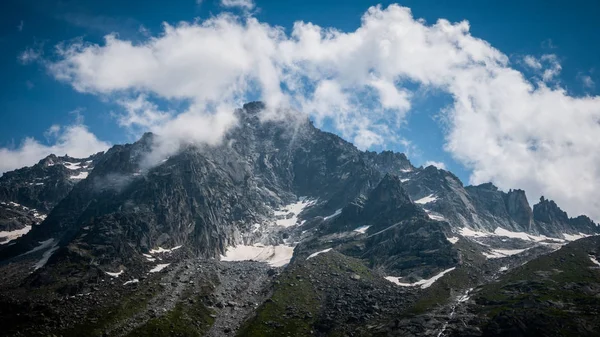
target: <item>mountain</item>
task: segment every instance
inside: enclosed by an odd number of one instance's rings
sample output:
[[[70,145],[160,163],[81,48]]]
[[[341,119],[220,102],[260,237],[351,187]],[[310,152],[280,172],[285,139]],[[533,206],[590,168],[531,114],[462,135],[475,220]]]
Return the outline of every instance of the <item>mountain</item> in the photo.
[[[490,183],[466,187],[453,173],[434,167],[414,167],[403,153],[362,151],[337,136],[317,129],[309,120],[292,113],[284,121],[264,119],[264,103],[252,102],[235,111],[239,124],[228,132],[220,146],[188,144],[169,156],[160,151],[166,140],[147,132],[136,143],[114,146],[104,153],[83,159],[49,156],[33,166],[6,173],[0,178],[2,236],[13,240],[0,249],[0,317],[7,323],[0,335],[101,335],[132,336],[163,335],[254,336],[277,335],[423,335],[453,332],[476,335],[489,323],[464,299],[502,279],[505,273],[578,245],[580,238],[600,233],[598,225],[583,215],[572,219],[553,202],[543,198],[532,209],[523,190],[503,192]],[[456,328],[455,317],[459,312],[473,321],[472,330]],[[502,335],[504,329],[487,330],[492,335]]]
[[[85,179],[93,169],[95,164],[103,153],[99,153],[86,158],[72,158],[67,155],[60,157],[51,155],[41,160],[35,165],[4,173],[0,178],[0,233],[5,232],[6,236],[0,235],[0,243],[3,238],[10,238],[6,243],[29,231],[32,225],[39,224],[54,207],[59,202],[68,195],[74,185]]]

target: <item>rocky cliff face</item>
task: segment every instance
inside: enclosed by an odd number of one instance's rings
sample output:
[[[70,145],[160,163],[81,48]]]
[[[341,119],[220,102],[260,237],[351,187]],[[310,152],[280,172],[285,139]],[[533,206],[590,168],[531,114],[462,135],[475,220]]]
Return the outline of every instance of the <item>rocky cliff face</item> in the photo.
[[[593,234],[598,233],[598,226],[590,219],[586,216],[579,216],[575,218],[571,218],[553,201],[541,197],[539,202],[533,208],[533,217],[540,231],[548,235],[557,235],[557,233],[578,234]]]
[[[17,203],[27,207],[37,209],[38,211],[46,214],[61,200],[67,195],[75,184],[86,178],[89,173],[102,155],[102,152],[87,158],[74,158],[67,156],[60,157],[51,155],[41,160],[36,164],[30,167],[26,167],[13,171],[4,173],[0,178],[0,201]]]
[[[84,159],[50,156],[32,167],[6,173],[0,181],[0,243],[8,243],[3,233],[26,229],[27,234],[0,248],[0,304],[23,311],[29,300],[28,289],[46,289],[40,293],[81,297],[81,303],[65,302],[59,297],[42,297],[51,304],[47,310],[59,316],[106,304],[107,294],[115,292],[134,301],[151,296],[147,309],[133,310],[129,302],[118,308],[107,309],[109,319],[94,312],[85,313],[93,326],[110,321],[99,332],[123,336],[132,331],[161,331],[165,319],[168,332],[181,328],[181,317],[216,325],[195,329],[216,337],[229,334],[224,329],[234,325],[242,335],[281,334],[302,335],[317,331],[322,335],[342,335],[358,330],[364,335],[395,335],[400,331],[420,335],[443,333],[472,288],[495,281],[505,271],[560,248],[571,240],[600,232],[598,226],[584,215],[572,219],[553,202],[543,199],[531,209],[523,190],[501,191],[491,183],[467,187],[450,172],[432,166],[415,168],[403,154],[363,152],[339,137],[315,128],[308,119],[294,117],[282,122],[262,119],[263,103],[253,102],[236,111],[239,122],[218,146],[183,146],[177,153],[156,159],[159,136],[148,133],[134,144],[116,145],[105,153]],[[52,327],[33,314],[7,331],[21,331],[25,323],[62,336],[64,326]],[[245,294],[250,304],[236,303],[238,292]],[[127,321],[111,322],[123,308]],[[14,309],[2,309],[0,317],[12,317]],[[249,274],[250,284],[235,274],[240,271]],[[130,292],[133,283],[145,295]],[[50,212],[45,221],[37,208]],[[248,259],[269,263],[272,269],[266,267]],[[290,264],[280,275],[278,268]]]

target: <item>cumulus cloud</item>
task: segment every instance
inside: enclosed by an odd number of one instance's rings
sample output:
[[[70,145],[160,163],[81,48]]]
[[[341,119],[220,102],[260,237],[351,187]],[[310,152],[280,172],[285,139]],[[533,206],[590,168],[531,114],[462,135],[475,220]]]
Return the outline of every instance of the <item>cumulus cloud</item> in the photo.
[[[62,155],[68,154],[73,157],[85,157],[98,152],[108,150],[109,144],[100,140],[93,134],[83,124],[75,124],[63,127],[54,125],[47,130],[45,134],[53,143],[49,145],[43,144],[33,138],[25,138],[21,144],[15,148],[0,148],[0,173],[2,173],[26,166],[30,166],[36,163],[41,159],[51,154]]]
[[[431,166],[431,165],[436,167],[439,169],[441,169],[446,170],[446,166],[445,163],[436,161],[426,161],[423,166],[426,167]]]
[[[455,158],[473,170],[471,183],[492,181],[502,188],[525,188],[532,200],[542,194],[554,199],[572,214],[585,212],[600,220],[600,190],[594,187],[600,182],[600,154],[595,148],[600,135],[600,97],[571,97],[556,80],[562,69],[555,54],[525,58],[524,63],[537,71],[542,81],[533,84],[519,71],[512,67],[508,57],[485,41],[471,35],[467,21],[454,23],[441,19],[432,24],[414,18],[408,8],[392,5],[386,8],[372,7],[363,15],[360,28],[350,32],[318,26],[308,22],[296,22],[288,36],[281,28],[262,23],[252,17],[221,14],[203,21],[164,26],[162,34],[137,43],[108,34],[103,44],[76,43],[65,45],[59,51],[60,59],[49,67],[56,78],[71,84],[77,90],[120,100],[125,111],[119,122],[123,125],[152,129],[168,135],[163,153],[176,150],[182,142],[195,141],[217,144],[224,132],[237,124],[229,109],[251,98],[260,97],[274,111],[283,111],[289,107],[310,114],[318,125],[328,124],[345,138],[354,141],[362,148],[394,142],[401,144],[405,139],[397,134],[411,108],[411,84],[446,92],[454,101],[442,110],[447,124],[445,149]],[[190,104],[178,111],[159,111],[153,98],[171,101],[186,101]]]

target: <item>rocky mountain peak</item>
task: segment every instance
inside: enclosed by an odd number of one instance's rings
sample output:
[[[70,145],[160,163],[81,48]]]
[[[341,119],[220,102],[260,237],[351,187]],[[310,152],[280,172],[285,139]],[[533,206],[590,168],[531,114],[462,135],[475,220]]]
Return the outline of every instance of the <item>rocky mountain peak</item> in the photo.
[[[568,222],[569,218],[566,212],[565,212],[552,200],[546,199],[542,195],[539,202],[533,206],[533,216],[535,220],[550,224],[557,223],[561,223]]]
[[[514,221],[525,229],[529,229],[533,221],[533,213],[528,201],[524,190],[517,189],[513,190],[511,189],[504,197],[506,208],[509,215]]]
[[[260,101],[252,101],[254,102],[249,102],[243,105],[243,110],[248,113],[257,113],[266,108],[266,104],[264,102]]]

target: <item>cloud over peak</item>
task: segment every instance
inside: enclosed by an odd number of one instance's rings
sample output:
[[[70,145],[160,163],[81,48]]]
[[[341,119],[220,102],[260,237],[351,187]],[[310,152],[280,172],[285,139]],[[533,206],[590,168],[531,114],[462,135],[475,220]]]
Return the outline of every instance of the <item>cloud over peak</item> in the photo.
[[[471,35],[467,21],[454,23],[441,19],[431,25],[414,18],[410,9],[392,4],[388,8],[372,7],[363,15],[360,27],[353,32],[344,32],[332,27],[321,27],[308,22],[296,22],[288,36],[282,28],[260,22],[256,18],[223,13],[203,21],[164,26],[163,33],[137,43],[108,34],[103,44],[78,43],[65,45],[58,60],[48,66],[55,77],[72,85],[75,90],[96,94],[121,102],[125,112],[118,120],[123,126],[144,128],[170,135],[174,149],[183,137],[209,143],[217,141],[236,122],[228,110],[248,100],[259,98],[273,108],[290,107],[308,114],[320,125],[329,125],[345,138],[354,142],[361,148],[403,142],[398,131],[412,108],[411,83],[446,92],[454,101],[442,111],[448,123],[445,148],[455,158],[473,170],[471,183],[492,181],[503,189],[523,187],[533,199],[542,194],[552,197],[572,214],[585,213],[600,219],[600,190],[594,188],[600,181],[600,157],[595,148],[600,135],[600,99],[596,97],[571,97],[556,80],[562,68],[556,55],[526,56],[523,62],[539,74],[542,81],[533,84],[519,71],[512,67],[508,57],[485,41]],[[178,111],[159,111],[152,97],[168,100],[189,100],[189,106]],[[251,9],[240,0],[223,0],[222,4],[228,3]]]
[[[36,163],[41,159],[51,154],[62,155],[68,154],[69,156],[79,158],[86,157],[94,153],[105,151],[111,145],[98,139],[82,124],[77,123],[69,126],[52,125],[45,133],[45,135],[50,144],[44,144],[32,138],[26,138],[17,148],[0,148],[0,173],[26,166],[30,166]]]

